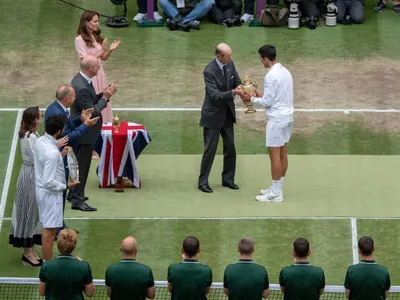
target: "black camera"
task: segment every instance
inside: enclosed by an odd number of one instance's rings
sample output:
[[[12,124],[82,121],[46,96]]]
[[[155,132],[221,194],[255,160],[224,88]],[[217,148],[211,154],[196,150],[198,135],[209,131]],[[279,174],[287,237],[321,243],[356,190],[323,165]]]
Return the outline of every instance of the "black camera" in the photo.
[[[237,26],[241,26],[242,25],[242,21],[240,20],[240,16],[239,16],[236,15],[231,18],[230,18],[223,20],[222,24],[227,27]]]
[[[310,30],[312,30],[316,29],[317,25],[317,20],[314,15],[311,15],[308,21],[308,26]]]
[[[344,24],[347,25],[351,25],[352,23],[352,22],[351,18],[349,14],[346,14],[345,17]]]

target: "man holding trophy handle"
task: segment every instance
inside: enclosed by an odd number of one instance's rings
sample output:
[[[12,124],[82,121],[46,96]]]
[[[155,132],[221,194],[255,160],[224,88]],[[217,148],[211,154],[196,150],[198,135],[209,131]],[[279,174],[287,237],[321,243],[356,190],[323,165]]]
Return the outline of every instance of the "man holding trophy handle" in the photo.
[[[222,182],[222,186],[235,190],[240,189],[234,182],[236,166],[236,153],[234,141],[234,123],[236,123],[235,104],[234,105],[235,95],[243,95],[240,86],[242,82],[232,60],[232,50],[226,43],[220,43],[215,50],[215,57],[206,67],[203,72],[205,84],[205,95],[202,107],[200,124],[203,128],[204,152],[202,158],[198,183],[198,189],[206,193],[212,193],[213,191],[209,185],[208,180],[218,145],[219,137],[221,135],[223,142],[223,170],[221,176]]]
[[[262,202],[283,202],[283,196],[282,187],[288,166],[287,149],[287,145],[292,134],[293,116],[294,109],[293,104],[293,79],[291,73],[282,65],[276,61],[276,50],[274,46],[270,45],[264,45],[258,51],[262,63],[265,67],[270,69],[264,78],[264,93],[262,94],[255,91],[255,96],[251,95],[245,90],[243,90],[242,100],[247,106],[249,102],[255,105],[260,105],[265,107],[266,115],[268,119],[266,129],[266,146],[268,147],[271,164],[272,186],[265,189],[260,190],[261,195],[257,196],[256,200]]]

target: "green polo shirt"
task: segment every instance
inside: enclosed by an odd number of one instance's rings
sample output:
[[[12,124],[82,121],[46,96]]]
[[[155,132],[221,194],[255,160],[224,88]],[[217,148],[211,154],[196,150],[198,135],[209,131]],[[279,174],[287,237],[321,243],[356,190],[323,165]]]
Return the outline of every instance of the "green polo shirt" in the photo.
[[[55,259],[44,262],[41,268],[39,276],[40,281],[46,283],[46,291],[45,300],[58,300],[62,299],[75,300],[83,300],[84,298],[82,294],[84,287],[93,282],[92,274],[90,266],[87,262],[78,260],[71,255],[59,255]]]
[[[385,291],[390,290],[391,282],[389,272],[385,267],[376,263],[375,260],[361,260],[360,264],[353,265],[348,268],[346,275],[344,284],[345,288],[350,290],[350,300],[376,300],[385,299]]]
[[[313,266],[308,262],[298,262],[293,265],[283,268],[280,273],[279,280],[280,286],[285,288],[284,300],[316,300],[320,299],[320,290],[325,287],[325,280],[324,271],[319,267]]]
[[[227,288],[229,292],[229,300],[258,300],[262,299],[262,294],[264,290],[269,288],[269,280],[267,272],[264,267],[253,262],[253,260],[246,260],[240,259],[237,263],[228,265],[225,270],[224,275],[224,288]]]
[[[170,265],[168,269],[168,280],[172,285],[172,300],[206,300],[206,290],[212,283],[212,269],[206,265],[201,264],[196,260],[185,259],[182,262]]]
[[[152,271],[149,266],[139,263],[134,259],[123,259],[121,262],[111,265],[106,269],[105,282],[106,286],[111,287],[111,300],[118,300],[127,299],[132,300],[145,300],[149,288],[154,286],[154,279]]]

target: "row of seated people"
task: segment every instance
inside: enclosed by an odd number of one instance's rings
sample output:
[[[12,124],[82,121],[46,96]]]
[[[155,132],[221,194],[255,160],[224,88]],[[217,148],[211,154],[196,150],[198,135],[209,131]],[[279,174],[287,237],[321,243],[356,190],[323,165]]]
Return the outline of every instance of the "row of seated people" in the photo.
[[[254,19],[255,9],[255,0],[243,0],[244,6],[244,13],[241,17],[243,7],[242,0],[159,0],[159,4],[167,17],[167,26],[171,30],[179,30],[190,31],[190,29],[200,29],[200,19],[208,15],[215,23],[227,26],[239,26],[243,23],[250,21]],[[313,19],[317,21],[324,16],[328,2],[332,2],[337,8],[337,19],[338,23],[349,24],[353,23],[360,24],[364,22],[364,12],[365,0],[296,0],[299,4],[300,13],[307,20]],[[138,14],[134,17],[134,21],[142,21],[146,16],[146,0],[137,0],[139,10]],[[387,0],[379,0],[374,11],[381,11],[387,6]],[[162,16],[158,13],[157,0],[154,1],[155,12],[153,17],[157,20],[162,20]],[[395,12],[400,12],[400,0],[393,0],[393,8]],[[279,0],[267,0],[267,5],[279,5]],[[283,0],[284,5],[289,7],[291,0]]]
[[[89,263],[76,258],[71,255],[77,244],[77,233],[70,229],[63,229],[60,233],[56,243],[61,254],[54,260],[44,261],[39,274],[40,281],[38,289],[39,293],[47,299],[83,299],[83,293],[92,298],[96,292]],[[132,236],[124,239],[120,248],[122,255],[122,260],[107,267],[105,274],[106,294],[113,299],[145,300],[147,298],[154,299],[156,291],[152,269],[147,265],[141,263],[136,260],[138,247],[136,239]],[[181,251],[183,261],[169,265],[167,274],[168,288],[172,300],[207,299],[206,295],[210,293],[213,277],[213,273],[210,267],[199,262],[200,242],[196,237],[190,236],[183,241]],[[252,256],[255,250],[253,238],[242,238],[238,244],[239,260],[228,265],[225,269],[223,277],[223,292],[227,295],[229,300],[260,300],[269,296],[270,279],[266,268],[254,262]],[[303,238],[299,238],[294,241],[292,254],[295,262],[290,266],[284,267],[279,273],[279,283],[284,299],[311,300],[318,300],[324,291],[325,285],[325,275],[322,268],[311,265],[308,258],[311,253],[309,242]],[[359,251],[362,259],[360,263],[350,266],[347,271],[344,282],[347,298],[351,300],[356,299],[383,299],[387,297],[390,289],[390,275],[386,268],[376,263],[372,255],[375,249],[373,239],[368,236],[364,236],[358,241]]]

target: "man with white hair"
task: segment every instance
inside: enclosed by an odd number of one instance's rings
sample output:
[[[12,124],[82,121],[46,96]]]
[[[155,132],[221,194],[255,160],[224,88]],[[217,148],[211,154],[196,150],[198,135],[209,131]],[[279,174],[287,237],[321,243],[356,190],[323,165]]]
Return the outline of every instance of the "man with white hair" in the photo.
[[[107,105],[112,95],[116,92],[117,88],[115,84],[110,84],[101,94],[96,94],[95,90],[92,84],[92,77],[96,76],[100,67],[99,60],[94,56],[89,55],[80,60],[81,71],[73,78],[71,82],[76,94],[75,100],[71,107],[71,117],[81,115],[82,111],[92,108],[92,118],[100,117],[98,121],[94,126],[89,128],[87,133],[77,139],[77,147],[76,151],[79,168],[79,178],[80,184],[72,191],[68,198],[71,198],[71,208],[76,210],[87,211],[96,211],[97,209],[89,206],[85,201],[85,187],[90,168],[93,149],[93,145],[100,135],[102,124],[103,122],[101,112]]]

